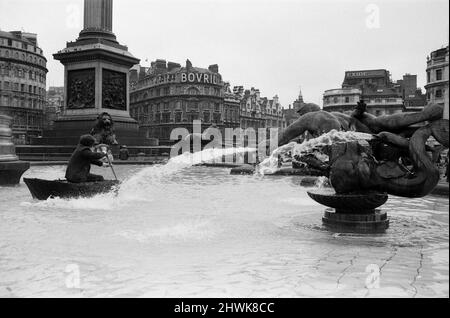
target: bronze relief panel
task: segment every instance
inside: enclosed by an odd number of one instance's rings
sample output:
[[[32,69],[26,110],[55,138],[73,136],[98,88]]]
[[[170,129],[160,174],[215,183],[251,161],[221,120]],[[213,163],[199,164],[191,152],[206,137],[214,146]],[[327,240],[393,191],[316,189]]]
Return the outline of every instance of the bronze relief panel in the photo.
[[[86,109],[95,108],[95,68],[89,69],[76,70],[68,71],[67,94],[67,109]]]
[[[127,99],[126,74],[121,72],[114,71],[106,69],[103,69],[102,94],[102,107],[108,109],[127,110]]]

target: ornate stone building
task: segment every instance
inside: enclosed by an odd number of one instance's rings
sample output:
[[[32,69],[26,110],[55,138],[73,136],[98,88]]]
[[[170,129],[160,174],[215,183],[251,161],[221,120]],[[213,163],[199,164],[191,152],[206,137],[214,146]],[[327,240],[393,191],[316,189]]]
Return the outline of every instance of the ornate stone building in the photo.
[[[333,89],[325,91],[323,105],[324,105],[323,109],[330,112],[334,112],[351,113],[357,103],[360,101],[362,93],[361,89],[357,88],[341,88],[337,89]]]
[[[402,97],[404,105],[404,112],[415,112],[423,110],[423,109],[427,103],[426,97],[422,92],[421,88],[417,88],[417,75],[405,74],[402,79],[397,81],[394,87],[395,87]]]
[[[225,128],[234,128],[232,129],[240,128],[240,109],[241,101],[238,96],[231,91],[230,85],[227,81],[224,85],[224,120]]]
[[[46,100],[46,104],[44,108],[44,126],[43,124],[44,129],[52,129],[55,121],[57,117],[61,112],[64,106],[64,87],[50,87],[47,92]]]
[[[430,103],[440,103],[445,105],[444,118],[449,119],[449,46],[446,47],[432,52],[431,51],[431,55],[427,58],[427,83],[425,87],[427,94],[427,101]]]
[[[201,120],[203,130],[213,125],[221,130],[224,137],[226,128],[254,128],[257,132],[258,128],[285,128],[285,123],[282,108],[277,96],[272,99],[261,97],[258,89],[245,90],[242,86],[235,87],[231,90],[230,84],[223,81],[217,65],[211,65],[207,69],[196,67],[188,60],[183,68],[180,64],[161,60],[152,61],[150,68],[133,68],[130,72],[130,84],[131,88],[130,105],[131,116],[137,120],[142,130],[146,130],[149,138],[158,138],[161,144],[171,144],[170,135],[174,128],[185,128],[192,133],[192,120]]]
[[[31,137],[41,135],[43,127],[44,115],[43,111],[46,101],[46,75],[48,71],[46,67],[47,61],[43,54],[42,49],[38,47],[37,38],[36,34],[14,31],[8,32],[0,31],[0,112],[7,114],[13,118],[12,128],[13,130],[13,139],[16,144],[24,144],[28,143]]]
[[[169,144],[174,142],[170,140],[170,134],[174,128],[187,128],[191,133],[193,129],[192,122],[199,119],[202,123],[202,130],[214,125],[223,131],[226,126],[236,126],[239,120],[236,114],[234,103],[229,93],[225,94],[224,85],[217,65],[210,65],[208,69],[196,67],[188,60],[183,68],[180,64],[157,59],[145,73],[139,72],[138,83],[131,83],[130,108],[130,115],[136,119],[143,130],[147,130],[148,137],[159,139],[161,144]],[[135,77],[135,71],[131,73],[131,78]],[[225,96],[228,102],[225,103]]]
[[[250,128],[257,130],[260,128],[264,128],[268,129],[273,128],[278,128],[282,129],[285,128],[286,124],[282,110],[282,108],[277,95],[270,99],[266,97],[261,97],[259,89],[252,88],[249,90],[244,90],[242,86],[234,87],[234,92],[241,101],[241,110],[240,114],[241,120],[241,128],[245,129]]]
[[[404,108],[403,103],[402,95],[391,80],[389,71],[382,69],[376,70],[349,71],[345,73],[345,78],[341,88],[329,90],[325,91],[323,101],[323,109],[327,111],[332,111],[348,113],[353,109],[357,102],[363,99],[367,105],[367,111],[372,114],[378,116],[402,112]]]

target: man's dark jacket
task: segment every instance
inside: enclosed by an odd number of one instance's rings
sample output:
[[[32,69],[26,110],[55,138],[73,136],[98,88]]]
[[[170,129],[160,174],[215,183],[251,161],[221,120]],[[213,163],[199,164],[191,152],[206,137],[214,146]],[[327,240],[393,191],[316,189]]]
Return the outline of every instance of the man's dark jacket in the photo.
[[[76,149],[72,155],[67,168],[65,178],[70,182],[86,182],[90,173],[90,167],[92,163],[98,166],[102,166],[103,162],[99,160],[106,155],[102,153],[95,153],[91,151],[90,147],[79,144]]]

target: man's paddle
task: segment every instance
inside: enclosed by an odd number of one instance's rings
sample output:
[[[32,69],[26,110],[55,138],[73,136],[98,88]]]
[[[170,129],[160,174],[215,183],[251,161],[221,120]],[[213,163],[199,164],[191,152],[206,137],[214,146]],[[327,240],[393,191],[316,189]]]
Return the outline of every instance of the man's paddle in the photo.
[[[111,161],[108,154],[109,146],[105,144],[97,145],[98,149],[102,150],[105,149],[106,155],[107,153],[106,157],[109,165],[112,171],[116,181],[118,181],[118,179],[114,169]]]
[[[107,157],[106,155],[109,164],[110,166],[116,181],[118,181],[118,179],[114,169],[111,161],[108,154],[107,153]]]

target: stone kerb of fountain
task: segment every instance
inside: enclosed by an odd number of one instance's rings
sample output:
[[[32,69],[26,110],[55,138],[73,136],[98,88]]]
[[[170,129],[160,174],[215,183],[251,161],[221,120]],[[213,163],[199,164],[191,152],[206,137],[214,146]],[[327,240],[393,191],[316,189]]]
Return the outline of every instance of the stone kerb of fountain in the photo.
[[[19,160],[15,153],[15,147],[12,141],[12,131],[10,127],[11,117],[4,115],[0,115],[0,185],[9,185],[18,184],[23,173],[29,169],[31,163],[27,162],[19,161]]]

